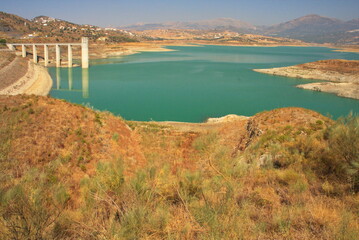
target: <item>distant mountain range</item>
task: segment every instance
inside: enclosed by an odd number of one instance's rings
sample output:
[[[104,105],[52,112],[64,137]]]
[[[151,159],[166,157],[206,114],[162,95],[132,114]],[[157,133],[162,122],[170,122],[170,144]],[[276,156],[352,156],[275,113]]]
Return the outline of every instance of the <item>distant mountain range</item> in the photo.
[[[359,19],[355,19],[350,21],[342,21],[338,19],[319,16],[317,15],[309,15],[299,18],[283,23],[267,27],[262,28],[260,32],[265,35],[269,35],[276,36],[292,38],[302,40],[306,42],[328,43],[344,43],[359,44]]]
[[[217,18],[219,19],[205,20],[200,21],[180,22],[154,23],[152,24],[141,23],[133,25],[128,26],[120,27],[119,28],[130,30],[134,30],[141,31],[146,30],[169,29],[182,29],[205,30],[228,30],[236,32],[242,32],[255,31],[256,27],[249,23],[239,20],[228,18]]]
[[[227,18],[222,18],[210,20],[187,22],[185,22],[152,23],[148,24],[143,23],[127,26],[118,27],[122,29],[143,31],[144,30],[167,29],[183,29],[206,30],[227,30],[242,33],[252,33],[270,36],[277,36],[302,40],[307,42],[322,43],[356,44],[359,44],[359,18],[348,21],[342,21],[338,19],[320,16],[318,15],[308,15],[290,21],[270,26],[258,26],[239,20]]]

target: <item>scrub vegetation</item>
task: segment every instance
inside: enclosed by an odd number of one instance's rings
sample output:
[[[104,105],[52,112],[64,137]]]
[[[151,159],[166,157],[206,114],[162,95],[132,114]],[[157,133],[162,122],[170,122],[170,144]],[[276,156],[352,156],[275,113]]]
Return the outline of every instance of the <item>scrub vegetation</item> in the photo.
[[[261,113],[247,119],[219,123],[211,129],[200,131],[195,127],[185,130],[155,122],[127,122],[108,113],[100,112],[55,99],[31,96],[4,97],[0,96],[0,239],[344,239],[357,239],[359,232],[359,117],[353,115],[334,121],[310,110],[298,108],[284,108]]]

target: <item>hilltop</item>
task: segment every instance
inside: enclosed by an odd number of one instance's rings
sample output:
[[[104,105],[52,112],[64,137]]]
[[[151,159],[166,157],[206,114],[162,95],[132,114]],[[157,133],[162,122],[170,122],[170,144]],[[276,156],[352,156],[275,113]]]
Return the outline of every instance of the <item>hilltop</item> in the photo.
[[[0,12],[0,36],[10,39],[17,42],[20,38],[22,42],[26,41],[31,42],[65,42],[63,41],[77,42],[84,36],[88,37],[91,41],[97,40],[100,42],[131,42],[138,41],[134,35],[126,31],[119,30],[114,28],[102,28],[87,24],[83,25],[72,23],[67,21],[46,16],[38,16],[31,20],[28,20],[13,14]]]
[[[325,43],[347,44],[351,44],[355,45],[359,44],[359,24],[358,19],[354,19],[350,21],[342,21],[338,19],[320,16],[313,14],[305,16],[289,21],[275,25],[263,28],[261,32],[262,34],[283,37],[298,39],[306,42]]]
[[[15,37],[19,37],[23,35],[24,33],[28,33],[31,31],[32,27],[32,22],[19,16],[3,12],[0,12],[0,32],[2,36]]]
[[[138,238],[159,239],[167,238],[178,239],[238,238],[251,239],[265,238],[276,239],[355,239],[359,232],[357,215],[359,190],[357,160],[359,145],[358,118],[351,117],[335,122],[315,112],[300,108],[286,108],[260,113],[252,117],[230,117],[208,123],[181,125],[173,123],[127,121],[106,112],[101,112],[48,97],[20,96],[0,96],[0,162],[2,174],[0,180],[0,235],[2,239],[17,237],[27,239],[134,239]]]

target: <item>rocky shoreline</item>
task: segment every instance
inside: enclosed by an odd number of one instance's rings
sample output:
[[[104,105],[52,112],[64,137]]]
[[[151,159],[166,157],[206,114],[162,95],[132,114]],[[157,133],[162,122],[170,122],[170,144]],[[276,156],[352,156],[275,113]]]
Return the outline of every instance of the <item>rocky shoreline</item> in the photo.
[[[359,99],[359,61],[353,60],[341,60],[338,59],[334,60],[325,60],[302,64],[294,66],[266,69],[252,69],[257,72],[279,76],[284,76],[286,77],[319,80],[327,81],[326,82],[322,82],[303,84],[295,86],[299,88],[330,93],[333,93],[341,97],[353,98],[354,99]]]

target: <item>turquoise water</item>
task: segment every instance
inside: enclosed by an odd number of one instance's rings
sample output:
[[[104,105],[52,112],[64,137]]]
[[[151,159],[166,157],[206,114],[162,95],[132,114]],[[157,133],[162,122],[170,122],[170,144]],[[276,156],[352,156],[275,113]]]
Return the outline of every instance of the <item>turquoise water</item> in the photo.
[[[269,68],[286,66],[326,59],[340,59],[359,60],[359,54],[334,52],[329,48],[309,47],[262,47],[196,46],[194,47],[168,47],[176,51],[168,52],[144,53],[118,58],[92,61],[89,69],[74,68],[70,71],[66,68],[59,69],[51,68],[50,73],[54,81],[53,89],[50,94],[56,98],[65,99],[71,102],[89,105],[100,110],[108,110],[129,120],[150,121],[170,121],[201,122],[210,117],[218,117],[230,114],[237,114],[250,116],[262,111],[282,107],[296,106],[311,109],[334,118],[345,115],[350,112],[359,113],[359,100],[338,97],[332,94],[317,92],[295,88],[299,84],[311,82],[307,80],[274,76],[258,73],[250,70],[256,68]]]

